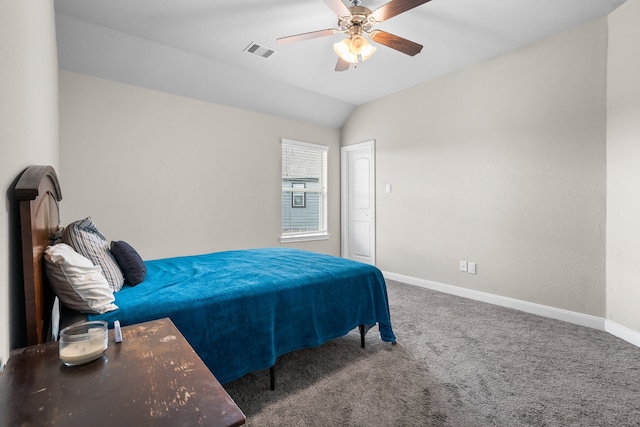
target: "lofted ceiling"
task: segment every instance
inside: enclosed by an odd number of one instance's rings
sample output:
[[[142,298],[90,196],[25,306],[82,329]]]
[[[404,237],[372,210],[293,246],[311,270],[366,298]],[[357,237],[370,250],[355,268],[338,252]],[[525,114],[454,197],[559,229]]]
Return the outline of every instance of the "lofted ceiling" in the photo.
[[[433,0],[379,24],[375,27],[424,45],[422,52],[412,57],[381,45],[370,59],[345,72],[334,72],[337,58],[332,45],[346,36],[339,34],[288,45],[277,45],[276,38],[311,31],[337,27],[337,18],[333,11],[321,0],[55,0],[59,64],[61,69],[90,75],[239,108],[339,129],[356,106],[413,86],[537,41],[556,33],[607,15],[626,0]],[[267,59],[244,52],[252,42],[277,51]],[[385,4],[386,0],[363,0],[361,5],[373,10]]]

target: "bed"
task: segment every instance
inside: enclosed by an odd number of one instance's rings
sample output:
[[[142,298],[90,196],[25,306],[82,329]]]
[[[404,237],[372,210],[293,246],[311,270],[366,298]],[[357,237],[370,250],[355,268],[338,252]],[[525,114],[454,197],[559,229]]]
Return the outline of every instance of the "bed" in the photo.
[[[375,324],[382,340],[394,344],[396,340],[391,324],[386,286],[382,273],[376,267],[342,258],[295,249],[280,247],[228,251],[144,261],[146,276],[142,282],[133,286],[125,286],[114,294],[117,309],[103,313],[82,314],[64,309],[62,322],[83,318],[107,320],[111,328],[116,319],[124,326],[165,317],[170,318],[221,383],[226,383],[253,371],[271,368],[273,389],[273,368],[279,356],[299,349],[317,346],[359,328],[363,347],[366,333]],[[30,166],[20,176],[15,187],[15,197],[19,200],[26,318],[26,332],[28,345],[45,342],[55,328],[51,321],[55,298],[43,266],[43,255],[61,229],[59,206],[62,194],[55,170],[49,166]]]

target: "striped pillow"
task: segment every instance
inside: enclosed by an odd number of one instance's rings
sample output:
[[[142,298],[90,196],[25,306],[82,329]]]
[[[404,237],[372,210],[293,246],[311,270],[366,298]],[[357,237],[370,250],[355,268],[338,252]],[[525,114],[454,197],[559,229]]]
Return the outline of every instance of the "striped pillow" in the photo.
[[[72,247],[77,252],[90,260],[93,264],[101,267],[102,273],[106,279],[109,286],[113,292],[117,292],[122,288],[124,281],[123,274],[115,259],[109,249],[109,244],[106,238],[97,228],[90,217],[77,221],[68,225],[64,230],[62,236],[62,241]]]

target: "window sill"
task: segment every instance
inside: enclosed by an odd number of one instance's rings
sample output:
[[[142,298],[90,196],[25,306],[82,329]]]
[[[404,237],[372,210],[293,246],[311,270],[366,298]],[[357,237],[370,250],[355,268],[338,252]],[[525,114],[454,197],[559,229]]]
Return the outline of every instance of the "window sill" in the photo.
[[[314,233],[312,234],[306,234],[286,236],[281,236],[280,241],[282,243],[288,243],[308,241],[329,240],[329,233]]]

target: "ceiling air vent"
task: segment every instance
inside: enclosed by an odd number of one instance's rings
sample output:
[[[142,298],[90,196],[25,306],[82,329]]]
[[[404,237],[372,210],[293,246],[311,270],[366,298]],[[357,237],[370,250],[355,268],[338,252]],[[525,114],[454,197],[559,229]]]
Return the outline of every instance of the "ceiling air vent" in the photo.
[[[270,58],[276,51],[267,47],[258,44],[254,42],[251,42],[248,47],[244,49],[244,52],[252,54],[260,57],[266,59]]]

